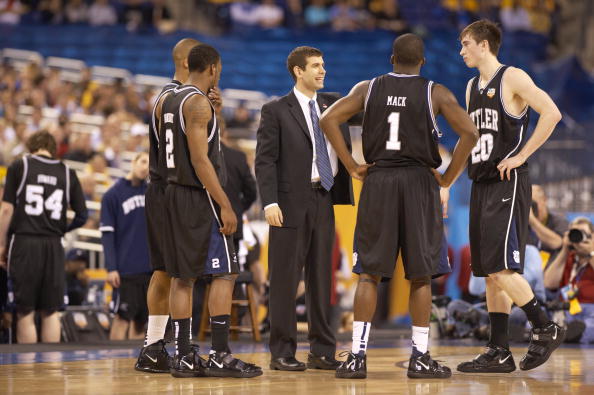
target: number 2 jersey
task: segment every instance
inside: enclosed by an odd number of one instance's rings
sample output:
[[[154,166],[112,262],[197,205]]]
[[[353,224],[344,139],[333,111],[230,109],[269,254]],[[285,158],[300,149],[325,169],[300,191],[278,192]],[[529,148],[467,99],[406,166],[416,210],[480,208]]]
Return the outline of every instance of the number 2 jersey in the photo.
[[[195,172],[191,159],[186,132],[185,120],[183,114],[184,103],[193,95],[206,95],[193,85],[181,85],[169,93],[162,103],[161,117],[160,140],[166,143],[160,145],[159,153],[167,168],[167,182],[185,186],[203,188],[202,184]],[[221,185],[225,186],[226,174],[220,143],[220,132],[214,109],[211,104],[212,117],[207,126],[208,150],[208,156],[218,176]]]
[[[489,82],[483,87],[479,87],[479,77],[474,77],[470,83],[470,92],[468,106],[468,112],[471,118],[476,125],[480,135],[479,140],[471,152],[468,169],[469,178],[476,182],[500,180],[500,175],[497,166],[501,161],[518,153],[527,139],[527,129],[529,121],[529,114],[528,107],[518,116],[514,116],[507,111],[503,102],[502,93],[502,84],[503,76],[508,67],[502,65],[495,73]],[[524,171],[528,170],[525,162],[517,171]]]
[[[16,160],[9,168],[7,173],[3,200],[14,205],[14,211],[10,230],[16,235],[53,236],[61,237],[68,231],[83,224],[87,214],[85,200],[81,186],[75,172],[59,160],[55,160],[41,155],[26,155],[21,159]],[[68,226],[66,213],[69,206],[74,210],[77,219]]]
[[[441,163],[441,159],[438,149],[438,140],[441,136],[432,109],[431,94],[434,83],[418,75],[388,73],[375,78],[370,81],[366,100],[362,131],[363,154],[367,163],[374,163],[376,168],[391,167],[416,166],[425,166],[436,169]]]

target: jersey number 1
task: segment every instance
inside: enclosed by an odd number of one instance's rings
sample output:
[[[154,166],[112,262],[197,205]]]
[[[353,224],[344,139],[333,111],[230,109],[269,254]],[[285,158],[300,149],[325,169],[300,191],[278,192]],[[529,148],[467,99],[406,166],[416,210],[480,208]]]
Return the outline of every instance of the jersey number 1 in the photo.
[[[398,112],[392,112],[388,117],[388,122],[390,126],[389,138],[386,144],[386,150],[393,150],[397,151],[401,149],[401,142],[398,140],[400,115]]]
[[[173,150],[173,133],[171,129],[166,129],[166,162],[167,168],[175,168],[175,164]]]
[[[44,209],[50,212],[51,219],[56,220],[61,220],[62,212],[63,189],[56,189],[44,202],[44,187],[39,185],[27,185],[26,192],[26,200],[25,211],[28,215],[35,216],[41,215]]]

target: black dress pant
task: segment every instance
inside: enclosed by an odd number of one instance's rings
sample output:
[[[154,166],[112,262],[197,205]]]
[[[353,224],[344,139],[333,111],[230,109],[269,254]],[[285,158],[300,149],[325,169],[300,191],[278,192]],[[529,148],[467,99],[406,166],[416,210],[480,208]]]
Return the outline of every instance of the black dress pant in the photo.
[[[305,211],[305,219],[297,228],[279,227],[270,227],[269,248],[269,263],[270,283],[269,308],[271,329],[269,346],[273,358],[290,357],[295,355],[297,344],[296,313],[296,293],[301,274],[305,267],[306,304],[309,332],[308,337],[311,352],[320,356],[335,356],[336,345],[335,336],[330,326],[331,316],[330,301],[332,272],[331,257],[335,234],[334,211],[330,194],[323,189],[314,189],[308,199],[302,203]]]

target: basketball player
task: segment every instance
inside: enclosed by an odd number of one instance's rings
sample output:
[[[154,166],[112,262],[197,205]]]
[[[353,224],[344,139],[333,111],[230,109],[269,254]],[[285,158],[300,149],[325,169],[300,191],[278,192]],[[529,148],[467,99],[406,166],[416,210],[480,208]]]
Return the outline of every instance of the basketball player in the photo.
[[[562,343],[565,333],[563,329],[549,320],[527,282],[522,276],[531,200],[531,189],[526,161],[548,138],[561,118],[561,114],[549,96],[534,84],[528,74],[518,68],[502,65],[496,57],[501,44],[501,32],[495,24],[487,20],[481,20],[468,25],[460,35],[462,47],[460,53],[469,68],[478,68],[480,74],[468,82],[466,93],[467,110],[480,132],[480,138],[469,159],[469,176],[473,181],[470,205],[470,243],[473,275],[486,278],[486,295],[491,327],[490,339],[485,351],[473,360],[459,365],[458,370],[464,372],[481,372],[506,373],[514,371],[516,367],[508,346],[508,320],[512,302],[523,309],[532,325],[531,339],[527,354],[520,361],[521,370],[530,370],[546,362],[553,351]],[[531,138],[526,140],[530,106],[541,115]]]
[[[13,285],[13,289],[17,311],[17,342],[22,343],[37,343],[37,334],[34,318],[35,311],[39,311],[41,316],[41,342],[59,342],[61,330],[58,311],[64,304],[65,270],[65,257],[61,239],[64,234],[83,225],[87,218],[87,211],[83,192],[75,172],[60,161],[55,159],[56,151],[56,141],[47,131],[43,130],[32,134],[26,144],[30,154],[14,161],[8,169],[4,195],[0,213],[0,265],[8,264],[8,272]],[[69,206],[74,210],[75,216],[71,224],[67,223],[66,213]],[[8,251],[6,246],[9,224],[12,234]]]
[[[361,194],[355,234],[354,272],[360,275],[354,303],[353,344],[347,359],[336,369],[336,378],[366,378],[366,352],[371,320],[375,311],[379,280],[392,278],[399,251],[401,249],[407,279],[411,282],[409,311],[412,319],[412,351],[408,371],[409,378],[446,378],[451,376],[450,369],[433,360],[427,350],[431,303],[431,277],[448,271],[449,267],[441,267],[442,255],[443,226],[439,187],[449,187],[461,173],[470,152],[479,137],[476,128],[448,89],[420,76],[420,70],[425,61],[423,41],[415,34],[404,34],[394,41],[391,62],[394,66],[393,72],[357,84],[346,97],[335,103],[322,116],[321,125],[341,160],[353,177],[365,180]],[[372,165],[358,165],[349,153],[341,137],[338,125],[364,109],[362,140],[365,160]],[[441,113],[460,137],[449,166],[443,176],[434,170],[441,164],[437,141],[441,134],[434,118]]]
[[[166,145],[164,150],[168,184],[165,195],[167,214],[167,230],[172,236],[166,244],[166,255],[169,259],[165,261],[167,272],[172,278],[170,296],[170,311],[175,333],[176,353],[171,370],[173,377],[189,377],[206,376],[247,378],[262,375],[261,368],[234,358],[230,352],[228,344],[229,322],[233,289],[238,270],[238,264],[231,237],[237,227],[237,218],[228,199],[221,186],[224,181],[224,164],[221,156],[219,136],[215,107],[206,94],[218,85],[222,65],[219,54],[212,46],[201,44],[193,47],[188,56],[189,77],[186,83],[170,92],[156,110],[160,120],[160,140]],[[209,276],[212,280],[208,303],[211,318],[212,347],[207,362],[200,357],[198,347],[190,343],[190,319],[192,312],[192,296],[194,280],[199,276]]]
[[[159,157],[160,144],[159,137],[159,120],[155,112],[157,107],[162,101],[166,94],[182,84],[188,77],[188,54],[199,42],[190,38],[184,38],[177,43],[173,49],[172,54],[175,67],[175,73],[171,82],[165,85],[155,101],[151,115],[151,121],[149,125],[149,168],[150,182],[147,189],[145,198],[146,204],[146,216],[149,256],[153,272],[147,294],[147,300],[149,315],[145,341],[134,368],[140,371],[158,373],[169,373],[169,356],[165,347],[164,337],[169,316],[169,300],[170,278],[165,269],[165,261],[164,244],[166,219],[164,207],[167,172],[165,164]]]
[[[147,291],[152,273],[149,261],[147,240],[144,230],[146,226],[145,205],[146,181],[149,170],[149,155],[145,152],[139,152],[131,163],[131,169],[127,175],[117,180],[104,194],[101,201],[101,221],[99,229],[102,234],[101,238],[108,275],[107,281],[114,289],[112,300],[115,316],[110,329],[110,340],[141,339],[148,316],[147,303]]]

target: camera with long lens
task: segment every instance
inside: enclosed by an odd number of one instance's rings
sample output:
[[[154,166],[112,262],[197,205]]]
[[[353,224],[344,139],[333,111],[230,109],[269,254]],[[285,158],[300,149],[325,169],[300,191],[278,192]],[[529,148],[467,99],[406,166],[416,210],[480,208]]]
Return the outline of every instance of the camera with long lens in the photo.
[[[579,229],[570,229],[568,235],[570,242],[575,243],[580,243],[589,238],[590,236],[586,233],[583,231]]]

